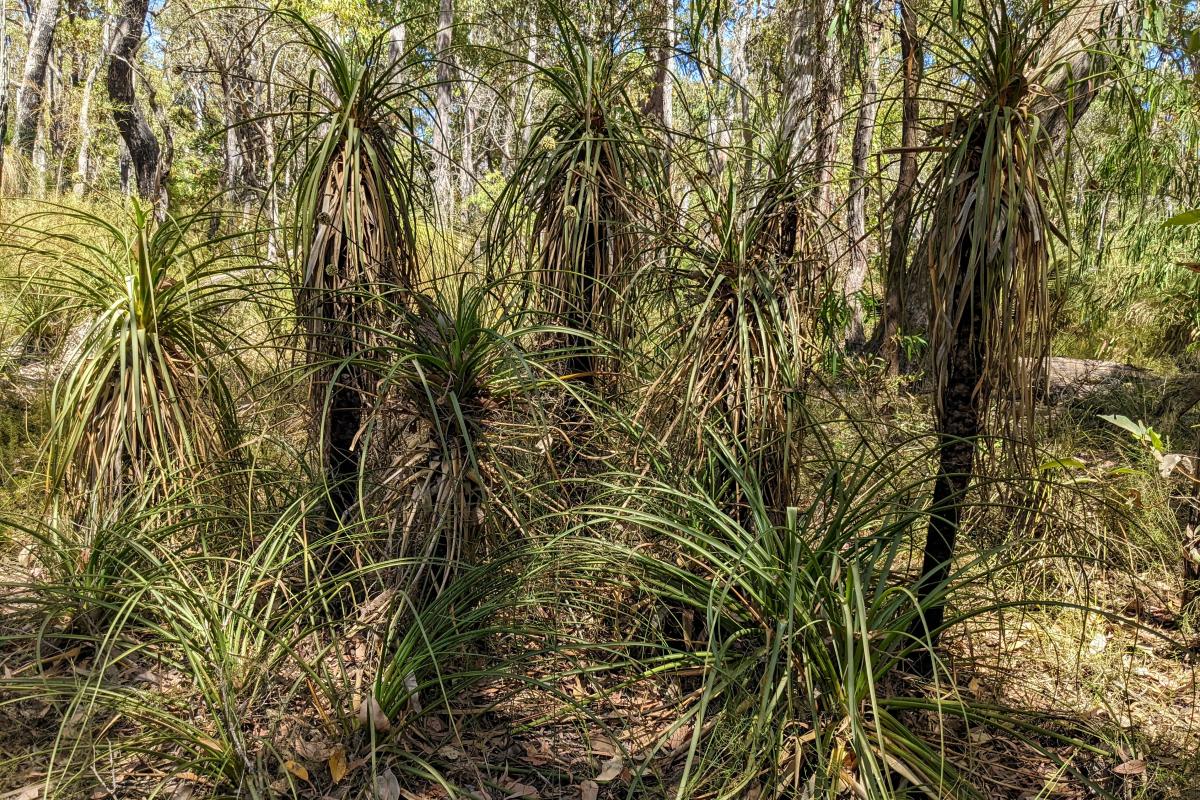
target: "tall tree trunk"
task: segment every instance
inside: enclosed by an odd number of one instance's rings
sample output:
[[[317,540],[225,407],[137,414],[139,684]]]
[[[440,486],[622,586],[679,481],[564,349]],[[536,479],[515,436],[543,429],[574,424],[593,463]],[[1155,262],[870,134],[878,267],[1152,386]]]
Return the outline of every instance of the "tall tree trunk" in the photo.
[[[667,124],[671,105],[671,57],[674,45],[674,0],[658,0],[660,10],[659,29],[652,32],[656,43],[650,55],[655,65],[655,74],[650,93],[643,108],[644,112],[656,118],[663,124]]]
[[[435,46],[437,55],[434,126],[432,143],[434,164],[435,200],[442,210],[446,221],[451,218],[454,203],[450,151],[450,139],[452,104],[452,81],[454,73],[452,46],[454,21],[454,0],[440,0]]]
[[[459,195],[465,198],[472,192],[475,179],[475,152],[474,148],[477,117],[477,105],[475,95],[478,84],[473,75],[469,75],[465,72],[458,77],[463,93],[463,124],[459,173]],[[474,29],[468,25],[468,44],[474,46]]]
[[[166,201],[164,197],[159,143],[145,117],[136,104],[134,63],[145,23],[149,0],[120,0],[114,27],[114,44],[107,72],[107,89],[113,105],[114,120],[126,147],[132,164],[139,196],[154,205],[157,216],[165,214]]]
[[[400,61],[403,57],[407,48],[407,28],[405,23],[401,23],[391,27],[388,32],[389,40],[388,44],[389,52],[389,56],[393,63]]]
[[[244,156],[239,129],[241,121],[237,110],[238,102],[235,94],[240,87],[232,73],[236,67],[230,65],[224,60],[218,60],[217,67],[219,71],[222,90],[222,99],[221,110],[224,129],[222,152],[224,169],[220,182],[231,208],[235,208],[240,205],[244,195]]]
[[[919,115],[920,111],[919,89],[923,71],[923,55],[917,27],[916,15],[910,0],[899,0],[900,38],[902,65],[902,131],[899,176],[889,204],[892,209],[890,235],[885,278],[885,296],[880,344],[889,375],[898,375],[900,366],[899,324],[903,311],[908,245],[910,234],[912,204],[918,169],[917,156]]]
[[[277,262],[279,254],[279,241],[281,222],[277,168],[275,105],[275,77],[272,73],[273,60],[264,51],[262,57],[263,63],[267,65],[267,74],[265,78],[265,103],[264,138],[266,197],[268,220],[267,245],[267,261],[272,264]],[[397,60],[403,52],[403,38],[401,38],[401,46],[392,55],[393,60]]]
[[[102,28],[101,45],[95,61],[91,66],[87,74],[82,91],[82,97],[77,123],[80,137],[74,181],[74,194],[81,199],[84,195],[89,176],[90,164],[90,150],[93,133],[90,116],[92,104],[92,95],[94,86],[107,57],[110,43],[111,27],[111,20],[106,18]]]
[[[879,103],[878,92],[878,75],[881,51],[882,25],[873,17],[868,24],[867,39],[868,56],[862,91],[861,105],[856,123],[851,152],[851,172],[847,210],[847,227],[850,239],[849,264],[843,280],[843,291],[850,313],[846,342],[848,347],[857,349],[865,345],[865,337],[861,296],[868,271],[866,220],[867,174],[868,162],[873,139]]]
[[[817,41],[819,36],[820,20],[819,6],[823,5],[826,0],[804,0],[796,5],[789,22],[791,29],[787,50],[782,101],[783,136],[791,141],[793,159],[802,156],[812,147],[816,112],[814,97],[817,67]]]
[[[821,16],[814,43],[817,48],[817,82],[814,87],[814,127],[810,158],[818,169],[814,194],[814,205],[820,219],[827,222],[832,218],[834,207],[833,191],[836,185],[834,166],[844,113],[844,68],[839,59],[840,49],[827,33],[833,24],[836,11],[834,0],[825,0],[820,6]],[[832,239],[827,242],[827,252],[830,265],[838,259],[838,245]]]
[[[7,24],[8,0],[0,0],[0,197],[4,192],[4,178],[5,154],[8,126],[9,96],[8,58],[9,54]]]
[[[742,140],[748,158],[753,132],[747,124],[749,119],[750,71],[747,53],[753,26],[759,11],[759,3],[755,2],[752,10],[744,10],[735,17],[731,39],[730,66],[730,80],[732,84],[731,105],[731,121],[735,120],[742,133]]]
[[[981,276],[968,277],[971,255],[971,237],[968,231],[960,242],[957,254],[960,264],[951,297],[962,298],[965,304],[947,355],[946,380],[936,413],[938,440],[938,470],[932,499],[920,577],[916,591],[919,606],[924,606],[923,620],[916,620],[912,634],[923,639],[928,631],[935,642],[945,614],[945,599],[933,595],[945,589],[960,527],[964,498],[973,478],[976,444],[980,434],[987,399],[979,382],[985,368],[982,329],[984,287],[978,285]],[[927,651],[922,651],[916,665],[918,672],[928,675],[933,665]],[[976,287],[966,287],[964,282],[969,279],[977,281]]]
[[[526,55],[526,68],[525,91],[522,107],[521,120],[521,132],[522,150],[528,147],[533,128],[533,100],[538,52],[538,38],[537,15],[536,8],[529,12],[529,24],[528,43]]]
[[[17,152],[28,159],[32,159],[36,142],[43,101],[43,93],[51,49],[59,11],[59,0],[40,0],[29,35],[29,44],[26,56],[22,79],[17,95],[14,137]]]

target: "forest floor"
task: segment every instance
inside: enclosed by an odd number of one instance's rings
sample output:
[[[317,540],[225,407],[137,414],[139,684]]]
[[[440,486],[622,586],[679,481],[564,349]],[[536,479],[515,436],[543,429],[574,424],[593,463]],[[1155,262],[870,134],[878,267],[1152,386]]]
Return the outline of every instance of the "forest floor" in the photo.
[[[943,746],[961,769],[990,787],[990,796],[1017,798],[1082,798],[1096,796],[1080,775],[1123,797],[1200,798],[1196,759],[1199,726],[1194,658],[1200,638],[1180,639],[1170,586],[1148,584],[1095,571],[1083,576],[1112,613],[1137,617],[1141,627],[1117,624],[1097,613],[1046,607],[982,616],[943,640],[950,683],[906,687],[910,691],[953,698],[962,692],[974,700],[1043,715],[1043,725],[1086,723],[1089,730],[1105,731],[1107,739],[1064,748],[1061,741],[1032,742],[998,727],[971,728],[951,712],[912,725]],[[671,779],[686,759],[695,734],[690,724],[678,725],[680,700],[696,688],[683,679],[630,681],[593,663],[594,677],[580,678],[579,664],[560,655],[531,662],[527,673],[487,682],[450,701],[451,715],[426,715],[391,742],[364,729],[346,736],[317,695],[295,690],[296,675],[280,672],[277,691],[293,694],[286,713],[276,719],[246,717],[246,739],[276,743],[279,766],[274,791],[315,798],[357,798],[372,784],[382,797],[428,800],[452,796],[443,787],[396,776],[389,766],[398,750],[439,765],[446,777],[481,798],[560,798],[677,797]],[[53,765],[49,750],[73,747],[72,726],[135,741],[138,725],[114,717],[92,722],[82,706],[68,712],[55,703],[4,697],[0,706],[0,758],[10,766],[0,773],[2,800],[34,800]],[[93,787],[80,798],[205,797],[213,790],[200,775],[128,756],[95,773]],[[0,670],[7,678],[37,673],[46,680],[90,674],[90,655],[76,646],[59,652],[47,641],[45,654],[0,650]],[[178,709],[201,703],[183,675],[134,658],[110,679],[162,693]],[[371,624],[345,631],[340,652],[326,656],[339,662],[348,679],[347,709],[359,702],[377,644]],[[28,551],[7,552],[3,571],[9,580],[29,579]],[[564,700],[587,708],[586,722],[577,714],[563,714]],[[635,771],[645,777],[631,796],[629,787]],[[31,632],[6,629],[3,634],[23,640]],[[0,606],[0,619],[10,619],[16,609]],[[706,729],[699,738],[722,735]],[[1109,752],[1099,756],[1088,744]],[[1053,748],[1053,759],[1041,747]]]

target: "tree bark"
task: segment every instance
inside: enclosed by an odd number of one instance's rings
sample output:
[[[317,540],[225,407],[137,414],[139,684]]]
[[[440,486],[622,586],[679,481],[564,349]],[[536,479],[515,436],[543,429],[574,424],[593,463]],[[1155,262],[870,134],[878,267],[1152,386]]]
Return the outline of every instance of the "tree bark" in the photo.
[[[655,73],[650,93],[643,107],[643,112],[655,118],[665,126],[670,126],[672,111],[672,58],[674,46],[674,0],[658,0],[659,9],[661,16],[659,29],[652,31],[653,37],[657,42],[649,56],[655,65]]]
[[[9,102],[8,59],[9,54],[8,49],[7,20],[8,5],[7,0],[0,0],[0,197],[4,192],[5,143],[7,139]]]
[[[452,216],[452,210],[454,203],[450,151],[450,135],[452,104],[452,83],[454,72],[452,48],[454,20],[454,0],[440,0],[435,46],[437,54],[434,126],[432,144],[434,165],[435,201],[443,210],[444,219],[449,220]]]
[[[477,103],[475,94],[479,85],[473,75],[468,76],[467,71],[459,76],[459,83],[462,87],[463,101],[463,121],[460,164],[459,165],[459,196],[466,198],[472,192],[475,182],[475,141],[477,121]],[[475,46],[473,28],[468,27],[467,39],[470,46]]]
[[[529,24],[528,43],[526,55],[526,63],[525,92],[523,100],[521,118],[521,133],[522,151],[528,147],[533,129],[533,104],[539,40],[538,35],[536,8],[529,12]]]
[[[29,36],[29,44],[26,56],[22,79],[17,96],[14,136],[17,152],[26,158],[32,159],[38,131],[43,99],[43,94],[52,43],[59,11],[59,0],[40,0]]]
[[[121,0],[115,21],[114,44],[107,72],[107,89],[113,105],[113,117],[130,157],[139,196],[154,205],[157,217],[164,215],[166,203],[164,195],[159,143],[145,116],[138,107],[136,101],[134,65],[148,11],[148,0]]]
[[[867,38],[867,69],[863,82],[861,103],[855,127],[851,156],[851,172],[847,210],[847,227],[850,239],[849,264],[843,282],[843,291],[850,313],[849,327],[846,336],[846,347],[860,349],[865,343],[865,336],[861,295],[868,272],[866,219],[867,177],[868,161],[872,145],[879,103],[878,92],[878,74],[881,52],[882,25],[873,18],[868,25]]]
[[[917,178],[917,152],[920,105],[919,90],[923,72],[923,52],[917,28],[916,15],[909,0],[899,0],[900,38],[902,65],[902,127],[900,163],[898,180],[889,202],[892,214],[885,280],[886,285],[880,343],[887,372],[891,376],[898,375],[900,369],[899,324],[903,311],[908,247],[913,196]]]
[[[84,195],[88,180],[90,167],[90,150],[93,132],[90,118],[94,86],[107,57],[110,43],[111,20],[106,19],[103,25],[100,49],[96,57],[96,61],[91,65],[84,83],[77,125],[80,133],[73,190],[75,195],[81,199]]]

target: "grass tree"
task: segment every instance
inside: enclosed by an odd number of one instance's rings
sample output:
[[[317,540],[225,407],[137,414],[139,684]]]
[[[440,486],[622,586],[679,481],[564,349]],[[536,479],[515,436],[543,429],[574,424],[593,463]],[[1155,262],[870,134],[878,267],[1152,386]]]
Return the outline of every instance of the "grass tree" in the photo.
[[[545,309],[554,323],[563,326],[567,353],[566,372],[590,387],[605,369],[605,358],[599,352],[604,342],[620,344],[627,338],[627,293],[634,278],[639,251],[639,229],[651,203],[661,196],[664,186],[663,163],[637,103],[631,96],[642,74],[634,58],[615,41],[591,42],[562,9],[555,9],[557,65],[531,64],[549,104],[543,117],[530,131],[529,143],[496,205],[489,224],[490,253],[494,258],[513,251],[515,244],[535,255],[536,279]]]
[[[317,76],[304,89],[308,106],[297,117],[293,148],[304,157],[296,187],[295,234],[302,268],[296,280],[297,310],[303,330],[311,379],[311,393],[319,423],[317,435],[328,493],[329,520],[334,525],[347,522],[357,508],[362,459],[358,438],[372,406],[378,375],[371,356],[382,332],[396,319],[388,304],[405,301],[419,275],[413,224],[418,168],[409,147],[415,140],[412,110],[416,90],[401,78],[406,63],[389,57],[387,36],[374,38],[360,55],[351,52],[323,31],[297,15],[292,17],[316,63]]]
[[[986,432],[1008,433],[1033,416],[1035,389],[1049,345],[1048,290],[1052,238],[1059,236],[1053,218],[1065,219],[1057,189],[1054,144],[1039,115],[1040,87],[1047,84],[1063,62],[1047,45],[1055,28],[1067,18],[1067,9],[1044,10],[1039,4],[1015,8],[1000,2],[989,2],[960,12],[956,35],[945,38],[943,59],[954,66],[955,78],[946,85],[956,97],[956,121],[944,132],[943,150],[929,183],[933,195],[925,251],[931,276],[933,320],[931,339],[936,390],[935,428],[939,437],[938,466],[918,594],[923,600],[943,585],[948,576],[968,489],[975,473],[978,437]],[[935,637],[945,616],[942,603],[929,606],[922,627]],[[999,427],[987,425],[991,413]]]
[[[228,379],[230,362],[237,366],[227,314],[235,266],[212,250],[213,241],[197,244],[188,236],[199,217],[154,222],[149,209],[135,202],[128,224],[115,223],[87,211],[55,206],[15,223],[9,241],[32,266],[37,291],[55,297],[46,314],[75,320],[63,369],[51,393],[48,462],[53,497],[68,496],[72,511],[108,512],[128,491],[169,479],[194,477],[201,468],[226,458],[237,443],[236,409]]]
[[[404,585],[442,590],[463,564],[477,563],[506,540],[508,533],[525,528],[523,498],[536,490],[537,471],[529,468],[545,423],[533,401],[538,384],[533,369],[515,343],[527,333],[516,326],[523,313],[507,311],[498,299],[499,287],[461,276],[445,282],[434,296],[418,295],[414,309],[396,309],[404,324],[388,339],[384,353],[387,370],[378,387],[383,407],[368,429],[372,448],[382,459],[379,499],[371,507],[385,509],[396,553],[410,560]]]
[[[746,162],[762,168],[749,170],[750,177],[719,176],[694,194],[685,231],[675,249],[679,256],[668,273],[673,291],[668,296],[682,298],[682,307],[674,314],[683,328],[684,370],[665,370],[658,390],[649,395],[651,406],[668,409],[676,398],[682,398],[688,437],[699,450],[700,462],[716,466],[720,461],[703,459],[705,443],[714,434],[737,454],[738,463],[763,479],[765,502],[779,516],[787,505],[796,445],[795,432],[802,411],[800,393],[806,366],[812,366],[811,330],[817,292],[824,280],[819,259],[805,257],[812,229],[803,210],[807,198],[797,172],[790,139],[772,135],[761,145],[763,151],[746,154]],[[740,496],[730,473],[719,469],[713,481]],[[744,503],[745,497],[729,497],[734,504]]]

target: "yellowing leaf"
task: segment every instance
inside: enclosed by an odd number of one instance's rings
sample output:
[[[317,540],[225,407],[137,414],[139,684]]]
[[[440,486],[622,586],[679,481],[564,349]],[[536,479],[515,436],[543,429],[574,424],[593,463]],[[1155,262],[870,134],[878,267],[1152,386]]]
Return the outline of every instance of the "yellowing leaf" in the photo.
[[[292,760],[286,760],[284,764],[285,769],[295,777],[306,782],[310,781],[308,770],[304,765]]]
[[[210,737],[204,736],[199,736],[196,742],[214,753],[220,754],[224,752],[224,747],[220,742]]]
[[[338,746],[329,757],[328,762],[332,783],[336,784],[341,781],[348,771],[348,767],[346,755],[344,747]]]

